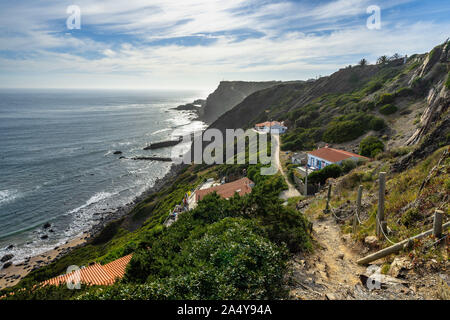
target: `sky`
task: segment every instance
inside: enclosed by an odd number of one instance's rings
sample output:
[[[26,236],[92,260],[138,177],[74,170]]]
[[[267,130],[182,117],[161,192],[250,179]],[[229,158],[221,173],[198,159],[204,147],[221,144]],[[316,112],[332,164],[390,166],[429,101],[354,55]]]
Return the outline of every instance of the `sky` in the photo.
[[[123,89],[194,89],[210,91],[222,80],[268,81],[273,80],[305,80],[330,74],[365,57],[372,64],[381,55],[425,53],[450,37],[450,1],[446,0],[330,0],[293,1],[283,0],[62,0],[2,0],[0,4],[0,88],[82,88]],[[374,12],[367,9],[372,6],[380,8],[380,28],[367,27]],[[77,15],[69,7],[75,5],[79,10],[79,20]]]

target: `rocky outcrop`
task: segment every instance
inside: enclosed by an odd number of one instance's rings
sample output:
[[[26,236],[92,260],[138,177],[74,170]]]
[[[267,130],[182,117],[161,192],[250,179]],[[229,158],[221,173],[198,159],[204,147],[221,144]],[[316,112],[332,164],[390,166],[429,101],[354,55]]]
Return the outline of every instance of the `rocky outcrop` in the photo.
[[[182,139],[181,137],[175,140],[170,140],[153,143],[143,149],[144,150],[150,150],[174,146],[178,144],[182,141]]]
[[[12,259],[14,256],[15,255],[9,254],[5,255],[0,259],[0,263],[1,261],[2,263]]]
[[[433,80],[436,79],[436,73],[445,73],[446,69],[442,66],[450,62],[450,42],[445,43],[447,44],[435,48],[428,56],[423,63],[422,67],[418,70],[416,79],[427,78],[432,86],[428,93],[427,102],[427,107],[420,120],[420,126],[408,140],[406,144],[409,145],[414,145],[423,137],[438,120],[440,120],[447,110],[450,104],[450,89],[445,85],[446,77],[439,77],[438,83],[433,83]]]
[[[257,91],[272,87],[282,83],[277,81],[263,82],[226,81],[222,81],[216,90],[208,96],[205,106],[200,111],[200,119],[208,123],[212,123],[225,113],[243,101],[248,96]]]

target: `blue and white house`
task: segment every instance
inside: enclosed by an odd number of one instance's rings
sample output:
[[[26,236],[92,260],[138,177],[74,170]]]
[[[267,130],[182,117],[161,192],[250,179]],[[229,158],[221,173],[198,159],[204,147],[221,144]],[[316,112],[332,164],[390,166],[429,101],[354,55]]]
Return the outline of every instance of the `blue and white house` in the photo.
[[[369,160],[369,158],[350,152],[342,150],[334,149],[327,146],[326,147],[315,150],[307,153],[308,159],[308,167],[312,170],[318,170],[322,169],[327,166],[332,164],[336,164],[340,165],[344,160],[350,160],[357,161],[360,159]]]

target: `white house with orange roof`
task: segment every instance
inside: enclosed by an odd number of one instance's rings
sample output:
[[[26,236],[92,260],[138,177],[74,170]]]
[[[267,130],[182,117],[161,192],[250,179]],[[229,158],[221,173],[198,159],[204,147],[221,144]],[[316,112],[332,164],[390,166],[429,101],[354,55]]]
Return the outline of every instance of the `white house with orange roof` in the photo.
[[[268,132],[266,133],[272,132],[281,134],[286,132],[287,128],[284,124],[284,122],[273,121],[269,121],[267,122],[259,123],[255,125],[255,129],[260,132]]]
[[[307,153],[308,160],[307,164],[310,169],[314,170],[318,170],[322,169],[327,166],[332,164],[336,164],[340,165],[344,160],[351,160],[355,161],[362,160],[370,160],[369,158],[350,152],[329,147],[327,146]]]

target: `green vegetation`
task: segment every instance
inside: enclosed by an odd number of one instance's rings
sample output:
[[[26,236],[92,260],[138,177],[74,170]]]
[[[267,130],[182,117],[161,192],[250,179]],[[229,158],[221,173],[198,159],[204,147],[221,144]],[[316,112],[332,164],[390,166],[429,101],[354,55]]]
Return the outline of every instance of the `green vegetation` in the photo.
[[[287,187],[282,175],[260,176],[261,165],[246,166],[248,177],[256,183],[252,193],[242,197],[237,195],[226,201],[214,193],[205,197],[194,210],[186,212],[169,228],[161,226],[169,210],[182,199],[185,191],[211,176],[216,178],[225,173],[241,172],[242,166],[222,165],[208,168],[204,166],[191,166],[178,177],[176,183],[166,188],[172,192],[153,194],[135,208],[132,214],[147,217],[141,228],[133,232],[127,232],[121,228],[122,222],[114,223],[92,244],[76,250],[59,261],[32,274],[14,290],[15,294],[9,299],[26,299],[31,297],[73,299],[264,299],[284,298],[286,293],[283,289],[283,278],[290,253],[310,250],[309,223],[293,206],[284,206],[278,196],[280,191]],[[92,287],[74,291],[61,287],[32,288],[37,282],[65,272],[66,267],[76,261],[81,265],[94,261],[110,261],[130,252],[135,252],[123,280],[111,287]],[[193,185],[181,183],[192,180]]]
[[[407,87],[403,87],[403,88],[398,89],[395,94],[396,97],[405,97],[410,96],[414,94],[414,92],[411,88]]]
[[[368,136],[362,140],[359,147],[360,149],[360,154],[364,156],[373,158],[378,154],[384,151],[384,144],[381,140],[374,136]]]
[[[335,164],[331,164],[320,170],[312,172],[312,173],[308,175],[308,182],[314,184],[319,183],[323,185],[329,177],[330,178],[336,178],[340,176],[343,172],[343,170],[340,165]]]
[[[387,93],[383,93],[379,98],[377,104],[379,105],[383,105],[391,103],[395,101],[395,95],[393,94]]]
[[[383,120],[374,116],[363,113],[353,113],[348,115],[342,116],[336,118],[330,123],[325,132],[323,136],[323,141],[329,142],[340,143],[353,140],[365,133],[369,130],[374,130],[378,131],[385,127],[385,124]]]
[[[396,113],[398,110],[399,109],[395,106],[391,104],[389,104],[382,106],[379,110],[381,114],[386,115],[390,115]]]

